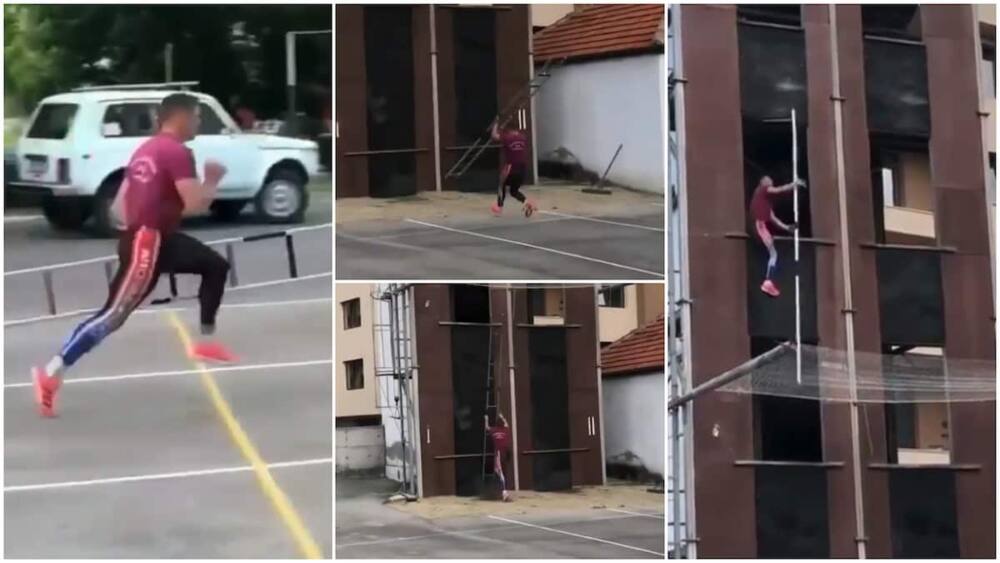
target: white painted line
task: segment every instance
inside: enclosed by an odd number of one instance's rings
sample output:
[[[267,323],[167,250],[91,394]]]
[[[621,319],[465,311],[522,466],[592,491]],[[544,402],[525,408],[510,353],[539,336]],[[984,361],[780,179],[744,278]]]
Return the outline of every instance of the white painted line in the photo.
[[[42,215],[12,215],[8,216],[4,216],[4,223],[12,223],[25,222],[37,220],[44,218]]]
[[[450,531],[444,531],[426,534],[381,539],[347,543],[337,543],[337,549],[350,547],[382,544],[416,540],[444,536],[464,535],[500,530],[515,529],[521,526],[513,525],[499,525],[495,526]],[[626,519],[634,517],[632,516],[608,516],[582,520],[561,521],[560,524],[574,524]]]
[[[100,376],[81,378],[70,378],[64,379],[63,384],[69,384],[102,382],[159,377],[200,374],[202,370],[194,369],[182,370],[148,372],[107,376]],[[331,359],[291,362],[212,367],[212,373],[274,369],[284,369],[332,364]],[[5,384],[4,389],[14,388],[33,387],[33,382],[22,382]]]
[[[66,488],[110,484],[159,480],[171,479],[253,471],[253,467],[249,466],[231,467],[156,474],[150,474],[109,478],[75,481],[56,482],[28,485],[4,486],[4,493]],[[267,465],[272,469],[327,464],[333,463],[333,458],[318,458],[304,460],[273,463]]]
[[[663,233],[665,229],[637,224],[600,219],[592,217],[574,215],[557,212],[542,210],[540,213],[568,219],[581,220],[613,225],[646,230]]]
[[[524,526],[580,538],[616,546],[632,550],[655,555],[660,557],[664,557],[665,553],[662,553],[612,541],[576,533],[538,525],[492,515],[487,517],[501,521],[517,524]]]
[[[583,260],[641,273],[658,277],[663,277],[663,272],[656,272],[590,257],[532,244],[514,240],[484,234],[425,222],[412,219],[406,219],[406,221],[424,226],[467,235],[506,243],[525,247]]]
[[[301,276],[293,278],[263,282],[241,285],[234,287],[227,287],[226,291],[229,292],[255,288],[264,287],[282,284],[326,277],[330,277],[333,275],[332,272],[326,272]]]
[[[650,518],[663,520],[664,518],[662,515],[637,512],[619,509],[611,508],[605,508],[605,510],[626,514]]]
[[[222,309],[251,308],[285,306],[320,303],[333,301],[331,296],[323,298],[313,298],[307,299],[241,303],[220,305]],[[15,326],[76,316],[95,313],[98,309],[93,308],[65,312],[54,315],[45,315],[8,321],[4,322],[4,327]],[[137,310],[132,314],[158,314],[171,311],[179,312],[192,309],[193,308],[148,306]]]

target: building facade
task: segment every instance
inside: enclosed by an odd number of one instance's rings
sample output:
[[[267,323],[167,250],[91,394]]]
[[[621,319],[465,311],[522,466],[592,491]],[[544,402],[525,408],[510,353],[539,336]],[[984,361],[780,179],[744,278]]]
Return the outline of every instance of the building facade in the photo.
[[[680,294],[672,296],[681,372],[690,389],[794,337],[795,315],[791,242],[780,238],[777,283],[785,292],[774,300],[758,291],[766,257],[748,219],[749,196],[765,173],[781,184],[793,179],[791,109],[796,111],[799,174],[810,186],[800,197],[802,342],[844,351],[851,328],[856,352],[901,357],[919,352],[939,358],[943,375],[952,361],[995,358],[988,188],[989,160],[980,95],[983,65],[980,12],[968,5],[875,6],[843,5],[682,5],[671,8],[671,153],[677,156],[674,201],[673,264],[680,266]],[[685,439],[686,506],[679,525],[688,539],[682,551],[702,557],[857,557],[861,549],[870,557],[995,557],[995,401],[902,406],[871,402],[860,407],[860,458],[853,455],[850,404],[711,392],[698,398],[678,429]],[[778,216],[792,217],[791,198],[775,205]],[[861,478],[857,488],[851,466],[858,461]]]
[[[336,403],[337,471],[358,471],[379,469],[384,463],[384,441],[380,410],[378,406],[378,384],[375,371],[374,321],[375,315],[374,302],[372,296],[373,287],[366,284],[336,284],[337,307],[335,312],[336,318],[335,399]]]
[[[500,161],[498,146],[491,145],[463,175],[449,178],[446,173],[476,139],[483,135],[493,119],[532,77],[531,44],[531,18],[528,5],[463,6],[459,5],[340,5],[336,7],[336,121],[337,197],[393,197],[437,190],[495,191]],[[530,104],[519,115],[520,124],[532,134],[532,116]]]
[[[630,332],[655,320],[664,314],[664,286],[660,284],[617,284],[601,288],[598,295],[599,337],[602,347],[616,341]]]
[[[492,453],[484,438],[483,414],[489,414],[492,423],[501,412],[512,427],[514,453],[505,472],[509,485],[518,490],[560,490],[605,482],[598,354],[596,288],[514,288],[435,284],[388,286],[383,294],[391,297],[381,311],[382,319],[396,318],[394,358],[382,358],[378,371],[393,371],[400,376],[384,382],[397,388],[394,412],[402,422],[402,433],[390,435],[387,421],[387,463],[405,462],[407,489],[416,496],[455,495],[480,496],[492,471]],[[383,364],[394,361],[392,369]]]

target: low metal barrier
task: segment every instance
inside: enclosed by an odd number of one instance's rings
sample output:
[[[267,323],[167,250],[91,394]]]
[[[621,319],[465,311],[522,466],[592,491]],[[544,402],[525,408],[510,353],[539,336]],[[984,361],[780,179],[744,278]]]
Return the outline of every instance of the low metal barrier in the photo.
[[[228,287],[235,288],[240,286],[236,257],[235,243],[247,243],[284,237],[289,279],[300,279],[294,236],[299,233],[332,228],[332,223],[307,226],[278,231],[228,238],[204,242],[210,246],[223,246],[226,258],[230,265]],[[4,278],[40,273],[45,291],[47,309],[49,316],[59,315],[54,287],[54,272],[61,270],[91,264],[102,264],[106,280],[110,286],[114,274],[112,265],[119,260],[116,254],[88,259],[37,267],[28,268],[4,272]],[[152,305],[168,303],[178,298],[176,274],[168,273],[170,297],[151,300]]]

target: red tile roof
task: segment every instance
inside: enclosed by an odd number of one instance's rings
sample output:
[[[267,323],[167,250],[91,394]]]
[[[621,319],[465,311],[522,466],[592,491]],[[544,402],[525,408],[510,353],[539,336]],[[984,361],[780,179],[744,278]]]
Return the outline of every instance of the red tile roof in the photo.
[[[642,327],[636,329],[605,347],[601,352],[602,374],[606,376],[611,375],[620,375],[661,370],[665,367],[664,352],[664,316],[660,315],[656,320]]]
[[[634,4],[592,5],[580,8],[540,31],[534,37],[534,57],[540,61],[565,57],[569,60],[663,50],[664,4],[656,4]]]

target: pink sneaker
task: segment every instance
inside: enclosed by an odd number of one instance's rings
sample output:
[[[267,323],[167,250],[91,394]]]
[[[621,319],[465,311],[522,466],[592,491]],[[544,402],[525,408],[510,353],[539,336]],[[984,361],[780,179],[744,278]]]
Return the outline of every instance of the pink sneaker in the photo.
[[[502,207],[501,207],[495,202],[491,204],[491,211],[494,216],[500,216],[502,213]]]
[[[199,361],[217,363],[233,363],[237,361],[236,357],[225,347],[221,344],[217,342],[201,342],[195,344],[190,352],[191,358]]]
[[[49,376],[40,368],[35,367],[31,369],[36,402],[38,405],[41,416],[50,418],[55,416],[55,397],[62,381],[58,378]]]
[[[533,200],[527,199],[524,205],[524,213],[525,217],[531,217],[537,208],[537,204]]]
[[[772,297],[776,297],[780,296],[780,292],[776,285],[769,279],[765,280],[761,286],[761,291],[767,294]]]

